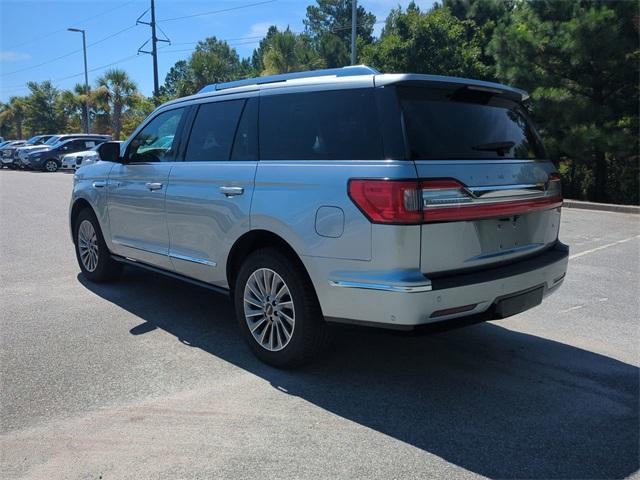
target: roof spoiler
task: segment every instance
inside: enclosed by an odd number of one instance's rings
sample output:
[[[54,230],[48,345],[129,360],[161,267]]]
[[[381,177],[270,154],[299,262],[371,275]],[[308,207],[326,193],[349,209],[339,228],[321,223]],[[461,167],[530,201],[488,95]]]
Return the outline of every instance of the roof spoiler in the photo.
[[[198,93],[204,93],[239,87],[284,82],[291,80],[309,78],[329,76],[344,77],[366,75],[376,75],[381,73],[375,69],[365,65],[356,65],[337,68],[298,72],[258,77],[208,85],[202,88]]]
[[[380,86],[393,84],[416,85],[416,86],[429,84],[446,88],[456,88],[465,87],[470,90],[481,92],[490,93],[511,99],[518,102],[523,102],[529,99],[529,95],[526,91],[506,85],[492,82],[465,78],[445,76],[420,74],[388,74],[375,77],[375,85]]]

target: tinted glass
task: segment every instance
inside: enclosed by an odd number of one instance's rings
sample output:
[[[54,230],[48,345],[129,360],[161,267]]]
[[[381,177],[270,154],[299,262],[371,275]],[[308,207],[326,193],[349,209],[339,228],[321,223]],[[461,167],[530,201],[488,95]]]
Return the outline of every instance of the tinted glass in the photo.
[[[172,161],[175,153],[173,149],[174,139],[184,111],[184,107],[162,113],[157,116],[139,132],[129,145],[128,154],[129,162],[136,163],[145,162],[161,162]]]
[[[262,159],[273,160],[359,160],[382,158],[382,144],[373,89],[348,90],[313,92],[265,96],[260,99],[260,155]]]
[[[231,156],[231,160],[258,160],[258,111],[259,101],[257,97],[247,100],[237,130]]]
[[[60,139],[62,137],[58,136],[53,136],[44,143],[47,145],[53,145],[57,143]]]
[[[245,99],[211,103],[200,105],[191,131],[184,161],[204,161],[229,160],[238,121],[244,105]]]
[[[456,90],[436,89],[420,87],[399,87],[399,94],[412,159],[528,159],[545,158],[545,153],[542,144],[524,109],[516,103],[507,99],[496,97],[493,93],[474,91],[463,87]]]

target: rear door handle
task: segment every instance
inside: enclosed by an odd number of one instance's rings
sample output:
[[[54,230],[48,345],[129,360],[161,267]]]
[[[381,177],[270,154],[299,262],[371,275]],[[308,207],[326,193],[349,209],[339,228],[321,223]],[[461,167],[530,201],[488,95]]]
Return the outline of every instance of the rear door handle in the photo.
[[[245,192],[243,187],[231,186],[221,186],[219,189],[220,193],[221,193],[228,197],[241,195]]]
[[[104,188],[107,184],[107,182],[105,181],[94,181],[92,184],[93,187],[97,189],[98,188]]]
[[[156,182],[149,182],[145,184],[147,188],[151,191],[158,190],[162,189],[163,185],[162,183]]]

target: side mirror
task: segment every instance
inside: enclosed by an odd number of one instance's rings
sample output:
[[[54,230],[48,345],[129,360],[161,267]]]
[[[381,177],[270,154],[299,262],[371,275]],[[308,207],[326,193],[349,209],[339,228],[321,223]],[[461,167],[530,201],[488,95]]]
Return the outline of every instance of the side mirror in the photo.
[[[104,142],[99,146],[97,151],[100,159],[104,161],[116,162],[117,163],[122,163],[122,160],[120,156],[120,143],[116,142]]]

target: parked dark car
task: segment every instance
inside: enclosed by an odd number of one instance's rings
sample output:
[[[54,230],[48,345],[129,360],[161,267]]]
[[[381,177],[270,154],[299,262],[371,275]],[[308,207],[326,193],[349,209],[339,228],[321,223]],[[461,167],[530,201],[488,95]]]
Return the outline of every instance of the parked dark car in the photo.
[[[21,166],[25,168],[55,172],[61,167],[62,161],[62,157],[67,154],[91,149],[97,145],[111,139],[109,135],[84,135],[79,138],[75,137],[67,138],[63,137],[59,142],[44,150],[39,150],[22,155],[20,157]]]
[[[12,168],[12,159],[13,155],[17,148],[27,143],[23,140],[13,140],[15,141],[4,142],[2,146],[0,146],[0,167],[5,167]]]

